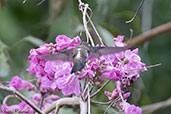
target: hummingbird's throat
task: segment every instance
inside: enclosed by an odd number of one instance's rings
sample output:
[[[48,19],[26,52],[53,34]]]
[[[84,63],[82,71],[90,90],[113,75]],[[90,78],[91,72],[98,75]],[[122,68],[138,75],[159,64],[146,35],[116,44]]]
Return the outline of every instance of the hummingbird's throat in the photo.
[[[80,59],[81,57],[81,48],[78,48],[77,50],[78,52],[75,57],[75,59]]]

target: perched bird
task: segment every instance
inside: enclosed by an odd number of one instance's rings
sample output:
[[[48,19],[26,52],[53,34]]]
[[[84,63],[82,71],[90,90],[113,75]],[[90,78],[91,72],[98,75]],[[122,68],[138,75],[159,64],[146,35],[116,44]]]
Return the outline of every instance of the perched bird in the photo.
[[[76,73],[74,72],[80,71],[84,68],[88,60],[88,57],[91,56],[93,58],[97,58],[101,56],[106,55],[113,54],[128,49],[127,45],[126,47],[93,47],[89,46],[86,44],[82,44],[72,49],[61,52],[58,52],[54,54],[41,55],[40,58],[42,58],[48,60],[57,60],[68,61],[72,61],[74,65],[72,69],[71,73]]]

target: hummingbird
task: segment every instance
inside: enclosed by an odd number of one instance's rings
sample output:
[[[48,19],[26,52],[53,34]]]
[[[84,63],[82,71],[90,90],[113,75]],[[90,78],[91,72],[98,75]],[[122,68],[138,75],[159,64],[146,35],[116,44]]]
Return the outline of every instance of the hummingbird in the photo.
[[[88,57],[91,56],[91,58],[97,58],[101,56],[106,55],[113,54],[128,49],[128,47],[127,46],[123,47],[100,47],[102,46],[96,47],[89,46],[85,43],[82,43],[82,44],[76,47],[69,50],[64,51],[62,52],[58,52],[54,54],[41,55],[40,58],[42,58],[48,60],[57,60],[68,61],[72,61],[74,65],[73,66],[72,71],[71,69],[71,74],[77,72],[77,71],[81,71],[85,66],[88,60]]]

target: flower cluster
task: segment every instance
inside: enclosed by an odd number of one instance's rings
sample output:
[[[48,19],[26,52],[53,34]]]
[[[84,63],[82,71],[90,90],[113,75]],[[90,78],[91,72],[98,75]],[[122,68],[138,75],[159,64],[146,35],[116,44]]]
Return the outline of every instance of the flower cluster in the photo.
[[[22,100],[19,104],[8,106],[6,102],[7,101],[3,102],[2,106],[1,107],[1,113],[4,114],[9,114],[13,112],[14,113],[31,113],[31,114],[35,113],[33,109],[26,103],[23,101]],[[11,81],[10,80],[9,86],[14,88],[19,91],[25,89],[28,91],[30,91],[35,90],[35,86],[29,82],[21,79],[20,77],[16,76],[14,76]],[[56,100],[60,98],[59,97],[55,95],[51,94],[53,95],[45,96],[43,96],[44,97],[45,97],[44,101],[42,105],[42,109],[44,109]],[[40,102],[41,104],[42,95],[40,94],[35,94],[31,96],[31,100],[36,106],[40,106]]]
[[[11,87],[13,87],[17,90],[21,90],[26,89],[28,91],[34,90],[35,88],[35,86],[31,83],[27,81],[23,80],[17,76],[14,76],[10,82],[9,85]]]
[[[70,95],[73,93],[78,96],[80,93],[79,81],[78,77],[74,74],[71,74],[70,72],[72,68],[72,62],[54,61],[49,61],[42,59],[41,60],[38,56],[52,53],[60,52],[66,50],[71,49],[81,44],[81,41],[79,37],[76,37],[72,39],[69,38],[64,35],[59,35],[56,39],[56,44],[51,44],[53,43],[47,44],[45,44],[41,46],[37,49],[31,49],[29,59],[30,63],[30,67],[26,70],[33,74],[37,76],[40,80],[41,81],[39,85],[40,87],[41,93],[46,93],[50,91],[51,92],[56,93],[59,89],[65,95]]]
[[[136,105],[131,105],[128,103],[126,103],[125,110],[124,109],[125,114],[141,114],[142,112],[141,108],[134,106]]]
[[[22,102],[16,105],[14,105],[8,106],[8,105],[4,103],[3,105],[2,103],[1,110],[1,114],[12,114],[12,112],[15,113],[33,113],[34,111],[30,106],[23,101]],[[19,111],[21,112],[18,112]]]
[[[64,35],[59,35],[56,39],[56,43],[45,44],[36,49],[31,49],[29,59],[30,65],[27,71],[36,76],[38,79],[37,85],[40,89],[41,94],[34,94],[31,98],[35,105],[40,105],[40,100],[42,95],[46,95],[49,93],[57,93],[60,91],[66,96],[73,94],[80,96],[80,80],[87,78],[93,86],[100,86],[104,81],[106,79],[119,82],[120,90],[124,100],[125,99],[130,96],[130,92],[125,92],[130,85],[139,77],[139,73],[147,70],[144,63],[141,62],[141,59],[138,54],[138,49],[122,51],[118,53],[109,55],[102,56],[97,58],[93,58],[89,57],[87,64],[85,68],[83,68],[81,72],[71,73],[71,68],[72,70],[73,65],[72,61],[67,61],[55,60],[51,61],[40,58],[41,55],[51,54],[55,54],[56,52],[60,52],[74,48],[80,45],[81,41],[79,37],[76,37],[72,39]],[[22,81],[19,77],[15,76],[12,80],[8,86],[13,86],[17,90],[21,90],[25,89],[29,91],[34,89],[34,86],[30,83],[26,81]],[[139,114],[139,108],[135,106],[129,104],[125,104],[125,113],[129,114],[132,113]],[[122,47],[127,45],[123,43],[124,37],[119,35],[116,39],[115,37],[113,47]],[[111,100],[117,98],[119,95],[119,89],[117,88],[111,93],[105,90],[105,95]],[[28,109],[33,112],[28,105],[23,102],[15,106],[7,106],[5,103],[3,106],[4,109],[14,107],[13,109],[19,109],[24,105]],[[43,108],[44,108],[54,101],[54,100],[59,98],[56,96],[50,96],[44,103]]]

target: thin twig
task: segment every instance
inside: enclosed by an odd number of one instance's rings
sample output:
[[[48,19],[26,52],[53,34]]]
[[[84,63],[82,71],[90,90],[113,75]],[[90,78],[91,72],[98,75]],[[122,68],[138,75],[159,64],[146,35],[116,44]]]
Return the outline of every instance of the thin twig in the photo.
[[[129,31],[130,29],[130,38],[128,39],[132,39],[133,35],[133,29],[130,28]]]
[[[79,105],[79,97],[67,97],[65,98],[61,98],[55,101],[49,106],[45,109],[42,111],[45,112],[47,114],[54,110],[56,107],[56,112],[58,112],[60,107],[64,105]]]
[[[134,20],[138,13],[144,2],[144,0],[141,0],[141,2],[139,6],[134,14],[134,15],[130,20],[126,21],[126,23],[130,23]]]
[[[101,37],[100,37],[99,33],[98,33],[96,28],[89,15],[87,14],[86,14],[89,20],[91,25],[97,36],[98,37],[101,44],[104,45],[104,44]]]
[[[89,97],[92,98],[98,94],[110,81],[109,79],[108,81],[107,81],[95,92]]]
[[[88,4],[83,4],[85,3],[81,2],[81,0],[77,0],[79,1],[79,7],[83,15],[83,23],[86,34],[87,39],[87,43],[89,40],[89,38],[92,46],[95,46],[94,42],[88,30],[86,17],[87,11],[88,8],[89,10]]]
[[[91,99],[91,102],[97,104],[103,105],[107,105],[111,103],[111,101],[105,102],[98,101]]]
[[[164,101],[152,104],[146,106],[142,106],[141,108],[143,112],[143,114],[148,114],[157,110],[165,108],[171,106],[171,98],[168,99]]]
[[[132,47],[145,42],[146,41],[150,40],[157,36],[166,32],[171,31],[171,22],[167,22],[169,23],[164,24],[152,29],[137,36],[133,38],[129,41],[128,40],[129,44],[127,44],[131,47]]]
[[[3,104],[7,104],[8,99],[13,98],[17,98],[13,95],[10,95],[6,96],[3,100]]]
[[[41,109],[43,105],[44,97],[43,95],[40,102],[40,107],[39,108]]]
[[[42,0],[36,5],[38,6],[42,4],[42,3],[46,1],[47,0]]]
[[[89,88],[90,83],[89,81],[86,85],[86,86],[83,91],[81,95],[84,101],[86,100],[86,98],[85,93],[86,93],[88,88]]]
[[[43,112],[34,104],[28,99],[16,90],[14,88],[3,86],[0,85],[0,89],[7,91],[12,93],[18,97],[23,101],[27,103],[27,104],[37,112],[40,114],[44,114],[44,112]]]
[[[88,114],[92,114],[90,112],[90,90],[88,86],[87,98],[88,96],[88,104],[87,102],[88,106],[87,108],[88,110]]]
[[[117,101],[119,97],[118,97],[109,103],[111,104],[108,106],[103,114],[106,114],[109,108]]]
[[[130,46],[129,43],[131,40],[133,36],[133,29],[130,28],[129,31],[130,29],[130,35],[129,39],[127,43],[127,46]]]
[[[157,67],[163,65],[160,63],[158,64],[156,64],[147,66],[147,68],[152,68]]]
[[[120,95],[121,100],[123,103],[124,106],[126,102],[125,101],[123,97],[121,88],[119,83],[121,82],[117,81],[116,84],[117,88],[119,92],[119,97]]]
[[[27,0],[23,0],[23,3],[26,3]]]

